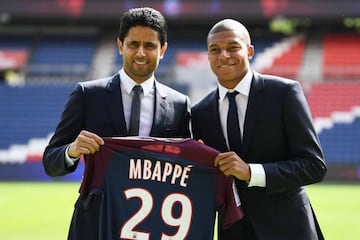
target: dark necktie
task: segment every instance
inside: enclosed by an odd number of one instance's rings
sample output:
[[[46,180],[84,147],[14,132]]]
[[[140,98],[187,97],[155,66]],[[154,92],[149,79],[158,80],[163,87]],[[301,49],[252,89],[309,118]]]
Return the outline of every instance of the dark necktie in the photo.
[[[140,96],[143,90],[141,86],[139,85],[135,85],[132,90],[134,94],[132,100],[131,109],[130,122],[129,131],[129,135],[133,136],[137,136],[139,133],[140,112],[141,107],[141,103]]]
[[[241,156],[242,151],[241,130],[240,130],[238,114],[236,100],[235,102],[235,97],[239,92],[236,91],[231,93],[229,92],[228,91],[227,95],[229,102],[229,109],[227,119],[227,130],[229,146],[230,150],[235,152],[239,155]]]

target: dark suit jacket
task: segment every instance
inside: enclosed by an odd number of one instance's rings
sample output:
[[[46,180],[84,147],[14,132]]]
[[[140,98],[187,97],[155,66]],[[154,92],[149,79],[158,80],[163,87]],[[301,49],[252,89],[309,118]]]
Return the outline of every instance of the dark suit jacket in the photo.
[[[70,95],[63,112],[59,123],[54,134],[44,152],[43,159],[43,163],[46,173],[50,176],[61,176],[72,172],[76,170],[78,162],[70,168],[65,165],[65,151],[68,145],[77,137],[81,130],[87,130],[95,133],[102,137],[109,136],[125,136],[128,134],[123,111],[119,74],[113,75],[115,76],[90,81],[82,82],[78,84]],[[156,137],[190,137],[189,120],[190,122],[190,105],[188,97],[156,81],[155,82],[155,105],[154,118],[150,135]],[[79,198],[76,204],[69,234],[69,239],[98,239],[98,229],[99,207],[101,197],[94,194],[84,199]],[[84,157],[86,162],[87,156]]]
[[[322,239],[322,234],[315,217],[305,190],[302,186],[322,181],[326,173],[326,168],[321,147],[312,123],[311,115],[303,92],[298,82],[273,76],[262,75],[254,72],[248,102],[244,125],[243,140],[243,159],[248,163],[262,163],[266,174],[266,187],[249,187],[238,184],[238,190],[247,220],[252,223],[258,239],[275,240],[303,240],[318,239]],[[204,143],[222,152],[228,151],[223,133],[221,129],[218,107],[218,90],[214,90],[192,108],[191,115],[192,128],[195,139],[202,139]],[[230,239],[236,239],[236,225],[232,229],[234,236]]]

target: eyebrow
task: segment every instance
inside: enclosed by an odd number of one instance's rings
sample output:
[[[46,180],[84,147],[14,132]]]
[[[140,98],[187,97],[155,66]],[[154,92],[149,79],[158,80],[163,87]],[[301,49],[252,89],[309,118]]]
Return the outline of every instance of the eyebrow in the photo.
[[[127,42],[132,43],[139,43],[150,44],[148,43],[156,45],[159,44],[155,41],[145,41],[139,40],[141,41],[134,40],[130,40]]]
[[[240,42],[234,41],[230,41],[232,42],[227,42],[224,44],[229,45],[240,45]],[[209,47],[213,46],[217,46],[220,44],[216,43],[210,43]]]

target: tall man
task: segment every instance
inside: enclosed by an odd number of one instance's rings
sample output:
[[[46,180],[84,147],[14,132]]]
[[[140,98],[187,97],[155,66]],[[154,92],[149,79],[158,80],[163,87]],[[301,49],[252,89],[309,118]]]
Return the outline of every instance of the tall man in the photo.
[[[90,154],[94,154],[104,143],[102,137],[109,136],[118,136],[135,135],[161,137],[190,137],[189,123],[190,119],[190,105],[188,97],[156,81],[154,73],[167,48],[167,24],[161,13],[151,8],[135,8],[125,12],[121,18],[117,43],[119,52],[123,57],[123,65],[119,72],[112,76],[100,79],[78,83],[66,103],[59,123],[54,134],[44,152],[43,163],[46,173],[50,176],[60,176],[74,172],[79,164],[79,157],[83,154],[86,161]],[[79,198],[76,203],[70,228],[68,239],[86,240],[99,239],[99,208],[101,199],[100,194],[91,194],[85,199]],[[139,89],[140,103],[134,104],[141,111],[134,128],[132,121],[132,102],[134,94],[133,89],[134,85]]]
[[[207,36],[208,57],[211,68],[218,80],[218,88],[211,92],[191,109],[191,119],[194,138],[200,139],[206,144],[222,152],[215,158],[215,163],[226,176],[232,175],[236,177],[236,185],[245,214],[244,218],[228,230],[220,232],[224,239],[259,240],[309,240],[324,239],[305,190],[303,186],[322,181],[326,173],[326,167],[321,147],[312,123],[311,114],[299,82],[275,76],[263,75],[252,70],[249,62],[255,53],[248,30],[240,22],[230,19],[218,21],[211,29]]]

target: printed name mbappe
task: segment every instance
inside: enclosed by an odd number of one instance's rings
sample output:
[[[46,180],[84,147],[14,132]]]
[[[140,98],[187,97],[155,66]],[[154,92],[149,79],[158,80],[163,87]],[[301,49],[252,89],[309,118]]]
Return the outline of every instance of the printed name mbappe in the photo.
[[[172,184],[177,184],[183,187],[187,187],[187,182],[189,175],[191,171],[192,165],[182,166],[178,164],[173,164],[169,162],[157,160],[153,163],[151,160],[145,159],[130,159],[129,172],[129,179],[136,179],[149,180],[161,182],[169,182]]]

